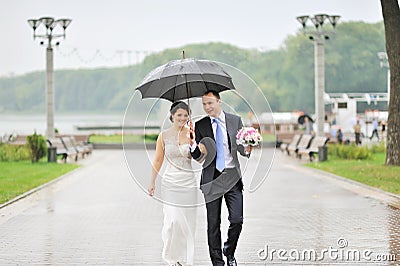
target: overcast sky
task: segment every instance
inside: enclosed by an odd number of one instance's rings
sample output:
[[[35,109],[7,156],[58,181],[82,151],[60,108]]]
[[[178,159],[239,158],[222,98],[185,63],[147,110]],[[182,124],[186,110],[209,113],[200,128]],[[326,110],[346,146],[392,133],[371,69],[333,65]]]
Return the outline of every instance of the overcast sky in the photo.
[[[51,16],[57,19],[67,17],[73,20],[67,31],[67,38],[61,41],[60,47],[55,49],[54,58],[55,69],[93,67],[104,66],[108,67],[132,64],[138,61],[148,52],[160,51],[166,48],[174,48],[193,43],[220,42],[229,43],[242,48],[275,49],[282,44],[287,35],[296,33],[300,27],[295,17],[301,15],[311,15],[319,13],[336,14],[341,15],[341,21],[354,21],[377,22],[382,20],[380,0],[210,0],[78,0],[0,0],[1,47],[0,52],[0,77],[45,69],[45,48],[39,45],[39,40],[33,40],[31,28],[26,19]]]

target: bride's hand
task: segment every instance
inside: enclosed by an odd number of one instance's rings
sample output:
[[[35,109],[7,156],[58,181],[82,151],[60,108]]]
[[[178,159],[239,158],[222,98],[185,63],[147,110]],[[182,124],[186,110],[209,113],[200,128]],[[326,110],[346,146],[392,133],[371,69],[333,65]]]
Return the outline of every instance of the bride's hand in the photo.
[[[155,184],[153,183],[149,186],[148,191],[149,195],[152,196],[154,195],[155,188]]]
[[[195,141],[195,135],[194,130],[193,128],[189,128],[188,137],[190,146],[191,145],[193,145]]]

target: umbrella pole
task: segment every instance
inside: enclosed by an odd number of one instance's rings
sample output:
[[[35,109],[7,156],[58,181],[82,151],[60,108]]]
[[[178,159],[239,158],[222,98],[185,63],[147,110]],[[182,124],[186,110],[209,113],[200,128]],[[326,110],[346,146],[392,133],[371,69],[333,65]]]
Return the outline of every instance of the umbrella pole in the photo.
[[[191,117],[190,100],[189,101],[190,97],[189,90],[187,80],[187,75],[185,75],[185,83],[187,95],[187,100],[189,112],[189,126],[191,131],[193,129],[193,125]],[[190,137],[193,138],[192,134],[191,133]]]
[[[191,117],[190,106],[190,100],[189,100],[190,98],[188,85],[187,80],[187,76],[185,73],[185,85],[187,94],[187,98],[189,113],[189,126],[190,130],[193,130],[193,125]],[[182,58],[185,59],[185,52],[183,49],[182,54]],[[193,138],[193,134],[191,132],[190,134],[190,138]]]

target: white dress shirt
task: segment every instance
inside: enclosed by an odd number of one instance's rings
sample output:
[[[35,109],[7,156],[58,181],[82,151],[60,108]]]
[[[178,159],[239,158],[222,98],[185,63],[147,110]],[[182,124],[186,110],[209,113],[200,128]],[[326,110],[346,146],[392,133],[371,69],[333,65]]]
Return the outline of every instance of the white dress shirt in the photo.
[[[225,114],[222,110],[218,118],[219,120],[219,125],[221,128],[222,133],[223,137],[224,154],[225,164],[225,168],[235,168],[235,166],[232,155],[231,154],[229,149],[228,134],[227,136],[226,121]],[[214,139],[216,139],[216,130],[217,124],[213,123],[214,117],[210,117],[210,121],[214,136]],[[192,152],[194,151],[197,146],[196,142],[190,147]]]
[[[231,154],[229,149],[228,134],[227,136],[226,121],[225,114],[222,110],[219,117],[218,116],[219,122],[219,126],[221,126],[221,129],[223,137],[224,152],[225,166],[227,168],[234,168],[235,166],[232,155]],[[217,124],[212,121],[216,118],[210,117],[211,121],[211,125],[213,130],[214,137],[216,140],[216,130]]]

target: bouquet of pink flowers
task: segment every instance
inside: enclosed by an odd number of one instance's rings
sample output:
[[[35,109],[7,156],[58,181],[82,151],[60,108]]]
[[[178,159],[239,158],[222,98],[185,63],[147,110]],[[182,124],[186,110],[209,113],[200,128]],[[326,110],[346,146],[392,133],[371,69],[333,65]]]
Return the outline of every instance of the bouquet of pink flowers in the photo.
[[[251,145],[252,146],[257,146],[262,142],[262,138],[259,132],[255,128],[251,127],[242,127],[236,135],[237,143],[238,144],[245,146]]]

